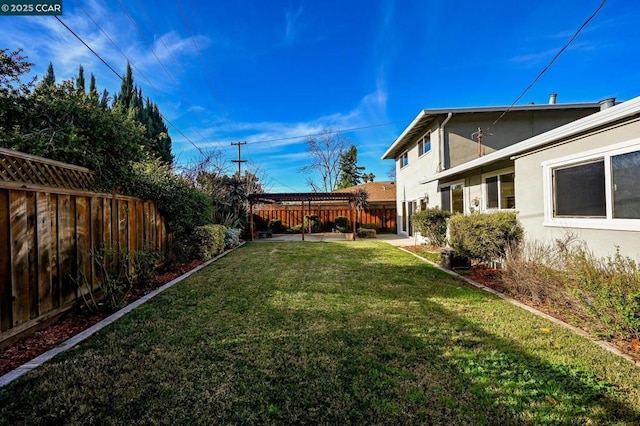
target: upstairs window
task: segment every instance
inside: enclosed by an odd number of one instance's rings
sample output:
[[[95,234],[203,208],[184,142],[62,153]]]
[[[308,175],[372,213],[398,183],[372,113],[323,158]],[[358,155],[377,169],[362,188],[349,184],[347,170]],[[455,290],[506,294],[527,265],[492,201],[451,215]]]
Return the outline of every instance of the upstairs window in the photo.
[[[419,157],[425,154],[431,150],[430,132],[426,134],[418,141],[418,155]]]
[[[408,157],[408,152],[405,151],[399,158],[399,164],[401,169],[409,165]]]

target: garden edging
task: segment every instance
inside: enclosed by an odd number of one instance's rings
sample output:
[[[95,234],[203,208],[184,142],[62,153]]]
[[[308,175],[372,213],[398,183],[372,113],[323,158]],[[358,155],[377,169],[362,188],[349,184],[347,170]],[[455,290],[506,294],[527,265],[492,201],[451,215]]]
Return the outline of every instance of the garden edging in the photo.
[[[640,365],[639,361],[621,351],[616,347],[610,343],[602,340],[595,339],[584,331],[537,309],[523,303],[493,289],[454,272],[446,269],[435,263],[399,246],[402,251],[406,252],[448,274],[459,278],[471,285],[475,287],[490,293],[514,305],[552,322],[588,339],[604,349],[628,361],[637,366]]]
[[[53,358],[57,355],[70,349],[105,327],[121,318],[134,309],[150,300],[159,294],[197,272],[236,249],[244,245],[246,242],[241,242],[239,246],[225,251],[221,254],[207,261],[202,264],[156,289],[92,326],[72,337],[68,339],[58,346],[42,354],[2,376],[0,376],[0,389],[18,378]]]

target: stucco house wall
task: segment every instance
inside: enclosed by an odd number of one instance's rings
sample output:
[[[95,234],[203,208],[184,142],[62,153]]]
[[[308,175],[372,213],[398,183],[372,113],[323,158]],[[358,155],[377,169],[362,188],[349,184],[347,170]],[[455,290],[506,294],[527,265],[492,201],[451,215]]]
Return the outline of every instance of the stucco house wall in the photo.
[[[515,187],[518,217],[526,231],[526,239],[547,242],[552,242],[570,233],[587,242],[590,250],[600,257],[614,255],[617,246],[623,255],[640,260],[640,219],[630,220],[638,222],[634,227],[632,223],[624,229],[610,229],[603,222],[602,229],[594,229],[598,220],[590,221],[589,227],[576,226],[576,220],[567,221],[566,225],[549,221],[549,202],[545,202],[545,197],[549,197],[549,192],[551,183],[545,175],[544,163],[565,158],[571,158],[581,154],[614,148],[628,142],[632,144],[636,141],[638,150],[640,150],[640,121],[635,120],[611,125],[604,129],[599,129],[588,134],[573,138],[551,147],[515,158]]]

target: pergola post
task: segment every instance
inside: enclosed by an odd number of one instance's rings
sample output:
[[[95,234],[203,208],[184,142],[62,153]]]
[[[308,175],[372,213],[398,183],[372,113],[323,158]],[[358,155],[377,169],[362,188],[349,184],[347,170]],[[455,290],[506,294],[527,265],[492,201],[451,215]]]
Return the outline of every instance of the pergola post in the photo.
[[[357,220],[356,213],[356,203],[355,199],[354,199],[351,204],[352,227],[352,231],[353,235],[352,236],[354,242],[356,239],[356,218]]]
[[[305,241],[305,228],[304,224],[305,210],[305,204],[304,199],[301,204],[302,208],[302,220],[303,222],[301,228],[302,234],[302,241]]]
[[[250,240],[253,241],[254,239],[254,228],[253,209],[253,201],[251,201],[249,202],[250,208],[249,214],[250,222]]]

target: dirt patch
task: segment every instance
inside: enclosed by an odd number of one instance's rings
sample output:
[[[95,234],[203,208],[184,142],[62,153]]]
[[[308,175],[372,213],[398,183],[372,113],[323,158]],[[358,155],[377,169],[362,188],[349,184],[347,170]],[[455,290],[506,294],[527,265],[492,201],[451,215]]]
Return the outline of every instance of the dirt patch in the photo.
[[[3,375],[45,352],[56,347],[68,339],[83,331],[109,316],[110,312],[90,312],[82,305],[77,308],[65,313],[57,322],[46,328],[28,336],[0,350],[0,375]],[[170,270],[159,273],[146,289],[134,289],[127,296],[127,304],[131,303],[148,293],[180,276],[202,264],[202,261],[195,260],[189,263],[178,265]]]

